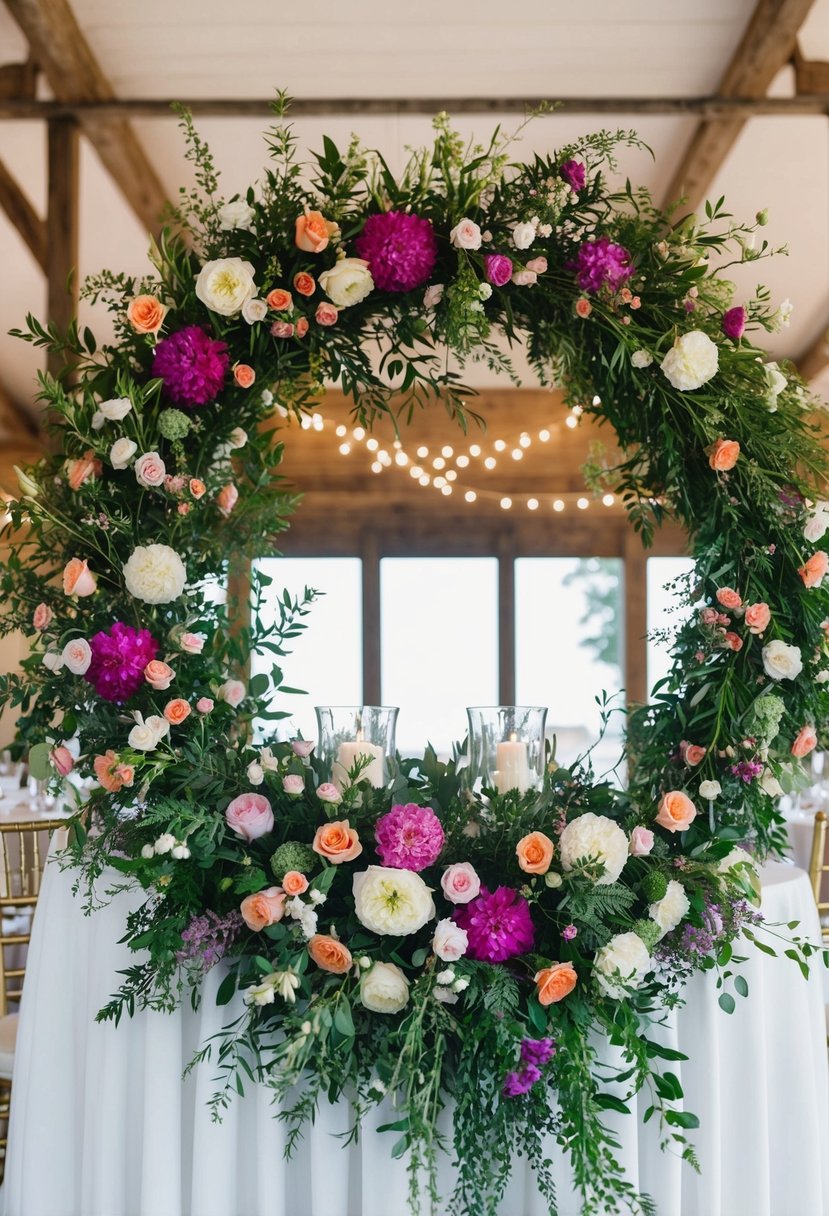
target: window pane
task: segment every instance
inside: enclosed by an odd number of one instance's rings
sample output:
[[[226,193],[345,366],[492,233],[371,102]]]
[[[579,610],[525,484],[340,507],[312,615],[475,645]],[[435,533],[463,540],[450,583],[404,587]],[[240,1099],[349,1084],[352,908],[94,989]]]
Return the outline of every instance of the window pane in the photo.
[[[547,737],[556,736],[557,756],[562,763],[570,763],[598,738],[601,720],[595,698],[604,690],[610,695],[618,694],[623,686],[623,634],[622,563],[619,559],[571,558],[523,558],[515,562],[516,604],[516,694],[519,704],[548,706]],[[620,755],[621,715],[612,716],[607,735],[592,757],[598,773],[615,765]]]
[[[272,735],[275,728],[281,738],[291,737],[299,731],[307,738],[317,739],[317,730],[314,706],[318,704],[359,704],[362,700],[362,606],[361,561],[356,558],[268,558],[257,561],[256,566],[275,581],[268,590],[271,609],[263,612],[265,624],[276,620],[275,606],[284,587],[294,596],[301,597],[306,586],[322,592],[305,619],[306,630],[288,644],[291,652],[280,660],[265,650],[252,654],[252,672],[269,671],[276,661],[282,667],[285,684],[305,690],[308,695],[293,695],[276,698],[272,708],[290,712],[291,718],[276,724],[264,723],[263,735]]]
[[[647,560],[647,626],[648,630],[647,659],[648,689],[652,690],[655,683],[666,675],[670,669],[670,655],[671,639],[658,636],[663,630],[673,635],[693,610],[687,605],[682,585],[675,587],[670,586],[676,580],[682,578],[693,570],[693,559],[685,557],[652,557]]]
[[[498,691],[497,560],[493,558],[389,558],[381,561],[381,655],[383,704],[399,706],[397,745],[402,754],[420,754],[428,741],[440,754],[448,754],[452,742],[463,739],[467,730],[466,705],[496,704]]]

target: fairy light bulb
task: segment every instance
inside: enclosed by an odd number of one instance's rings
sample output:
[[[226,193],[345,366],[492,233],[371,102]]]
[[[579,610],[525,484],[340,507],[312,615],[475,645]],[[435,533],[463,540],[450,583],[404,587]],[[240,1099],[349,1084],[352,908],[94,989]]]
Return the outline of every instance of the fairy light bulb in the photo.
[[[394,450],[398,451],[402,449],[402,442],[397,438],[393,443]]]
[[[513,460],[518,461],[523,460],[523,450],[519,448],[514,448],[511,453]]]
[[[469,457],[461,453],[456,459],[456,463],[459,468],[465,468],[469,465],[470,461]]]
[[[602,501],[603,505],[607,507],[614,505],[615,499],[613,494],[608,493],[603,496]]]
[[[579,405],[572,406],[572,412],[577,418],[583,414],[583,407]]]
[[[414,479],[419,479],[423,474],[423,470],[420,466],[412,465],[409,470],[410,476]]]
[[[497,439],[493,444],[495,451],[501,452],[505,450],[507,445],[505,441],[501,439]]]
[[[382,473],[383,469],[383,465],[378,461],[374,461],[371,465],[371,471],[376,474]]]
[[[548,442],[551,436],[551,432],[546,428],[539,431],[539,440],[542,442]]]
[[[582,510],[588,509],[589,504],[589,500],[581,496],[577,501],[577,507]]]
[[[487,457],[484,461],[484,465],[486,469],[491,470],[495,468],[497,463],[494,457]]]
[[[574,429],[578,424],[578,418],[571,414],[566,419],[566,424],[570,429]]]
[[[553,508],[556,512],[560,512],[564,511],[565,506],[564,502],[560,499],[555,499],[552,504]]]
[[[355,440],[359,442],[365,438],[366,433],[364,427],[357,427],[352,431],[352,435]]]
[[[366,441],[366,446],[368,450],[372,452],[376,452],[379,447],[379,442],[376,438],[372,437]]]
[[[426,487],[430,485],[431,479],[428,473],[423,473],[419,480],[420,486]]]
[[[476,492],[472,490],[467,490],[464,495],[465,501],[469,503],[474,503],[477,498]]]
[[[600,396],[596,395],[592,398],[592,402],[593,406],[601,404],[601,400]]]
[[[519,439],[519,444],[521,448],[528,448],[531,444],[532,441],[529,435],[523,432]]]
[[[312,420],[310,416],[305,415],[301,419],[300,423],[301,429],[307,430],[312,427]],[[342,430],[342,434],[346,434],[346,430],[344,427]]]
[[[454,454],[454,449],[449,445],[444,445],[441,450],[441,456],[447,459],[451,458]]]
[[[350,454],[351,450],[351,445],[346,442],[339,445],[339,453],[344,456]]]
[[[417,455],[420,459],[424,459],[429,456],[429,451],[428,446],[422,445],[417,448]]]
[[[439,456],[432,460],[432,465],[434,469],[440,470],[444,469],[446,465],[446,462],[444,458]]]
[[[534,511],[538,509],[539,505],[539,501],[535,498],[530,498],[527,502],[527,507],[530,511]]]
[[[502,509],[507,510],[512,507],[512,500],[509,496],[505,496],[500,499],[500,505]]]
[[[347,433],[347,428],[345,425],[341,424],[336,427],[335,432],[336,436],[340,438],[344,437]]]
[[[474,458],[480,457],[481,453],[481,447],[477,444],[471,444],[469,450],[470,455]]]
[[[452,486],[448,483],[441,486],[441,493],[446,496],[452,495]]]
[[[407,454],[401,450],[395,454],[395,463],[400,467],[404,467],[408,464],[409,458]]]
[[[319,432],[323,430],[325,425],[325,421],[322,415],[317,414],[313,416],[312,427],[314,430]]]

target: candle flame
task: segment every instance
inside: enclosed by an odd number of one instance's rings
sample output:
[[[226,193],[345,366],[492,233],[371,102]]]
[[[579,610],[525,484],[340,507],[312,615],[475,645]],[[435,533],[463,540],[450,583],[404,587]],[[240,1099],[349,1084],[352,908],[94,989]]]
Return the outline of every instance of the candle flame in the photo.
[[[515,742],[517,741],[517,737],[515,732],[511,732],[510,737],[510,742],[514,743]]]
[[[364,737],[362,729],[358,729],[356,735],[356,742],[363,742]]]

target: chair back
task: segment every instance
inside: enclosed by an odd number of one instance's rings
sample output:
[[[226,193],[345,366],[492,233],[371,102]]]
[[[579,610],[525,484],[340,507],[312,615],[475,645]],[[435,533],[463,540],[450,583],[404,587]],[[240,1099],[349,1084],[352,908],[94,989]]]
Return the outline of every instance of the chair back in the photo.
[[[819,915],[824,943],[829,943],[829,859],[827,859],[827,840],[829,836],[829,821],[824,811],[818,811],[815,816],[809,872],[810,879]]]
[[[18,1004],[22,992],[27,950],[31,934],[32,921],[40,890],[41,880],[53,833],[58,830],[67,831],[66,819],[38,819],[24,822],[0,822],[0,1018],[9,1012],[9,1004]]]

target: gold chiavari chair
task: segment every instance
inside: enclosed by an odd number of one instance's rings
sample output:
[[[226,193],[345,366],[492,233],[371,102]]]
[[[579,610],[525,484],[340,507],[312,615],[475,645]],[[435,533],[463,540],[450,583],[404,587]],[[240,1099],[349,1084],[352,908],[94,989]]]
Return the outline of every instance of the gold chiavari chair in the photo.
[[[22,992],[32,921],[40,890],[42,875],[54,831],[66,832],[66,819],[35,819],[22,822],[0,822],[0,1182],[4,1171],[18,1016],[17,1010]]]
[[[810,879],[819,915],[824,943],[829,944],[829,860],[826,849],[829,832],[829,821],[824,811],[818,811],[815,816],[809,872]]]

